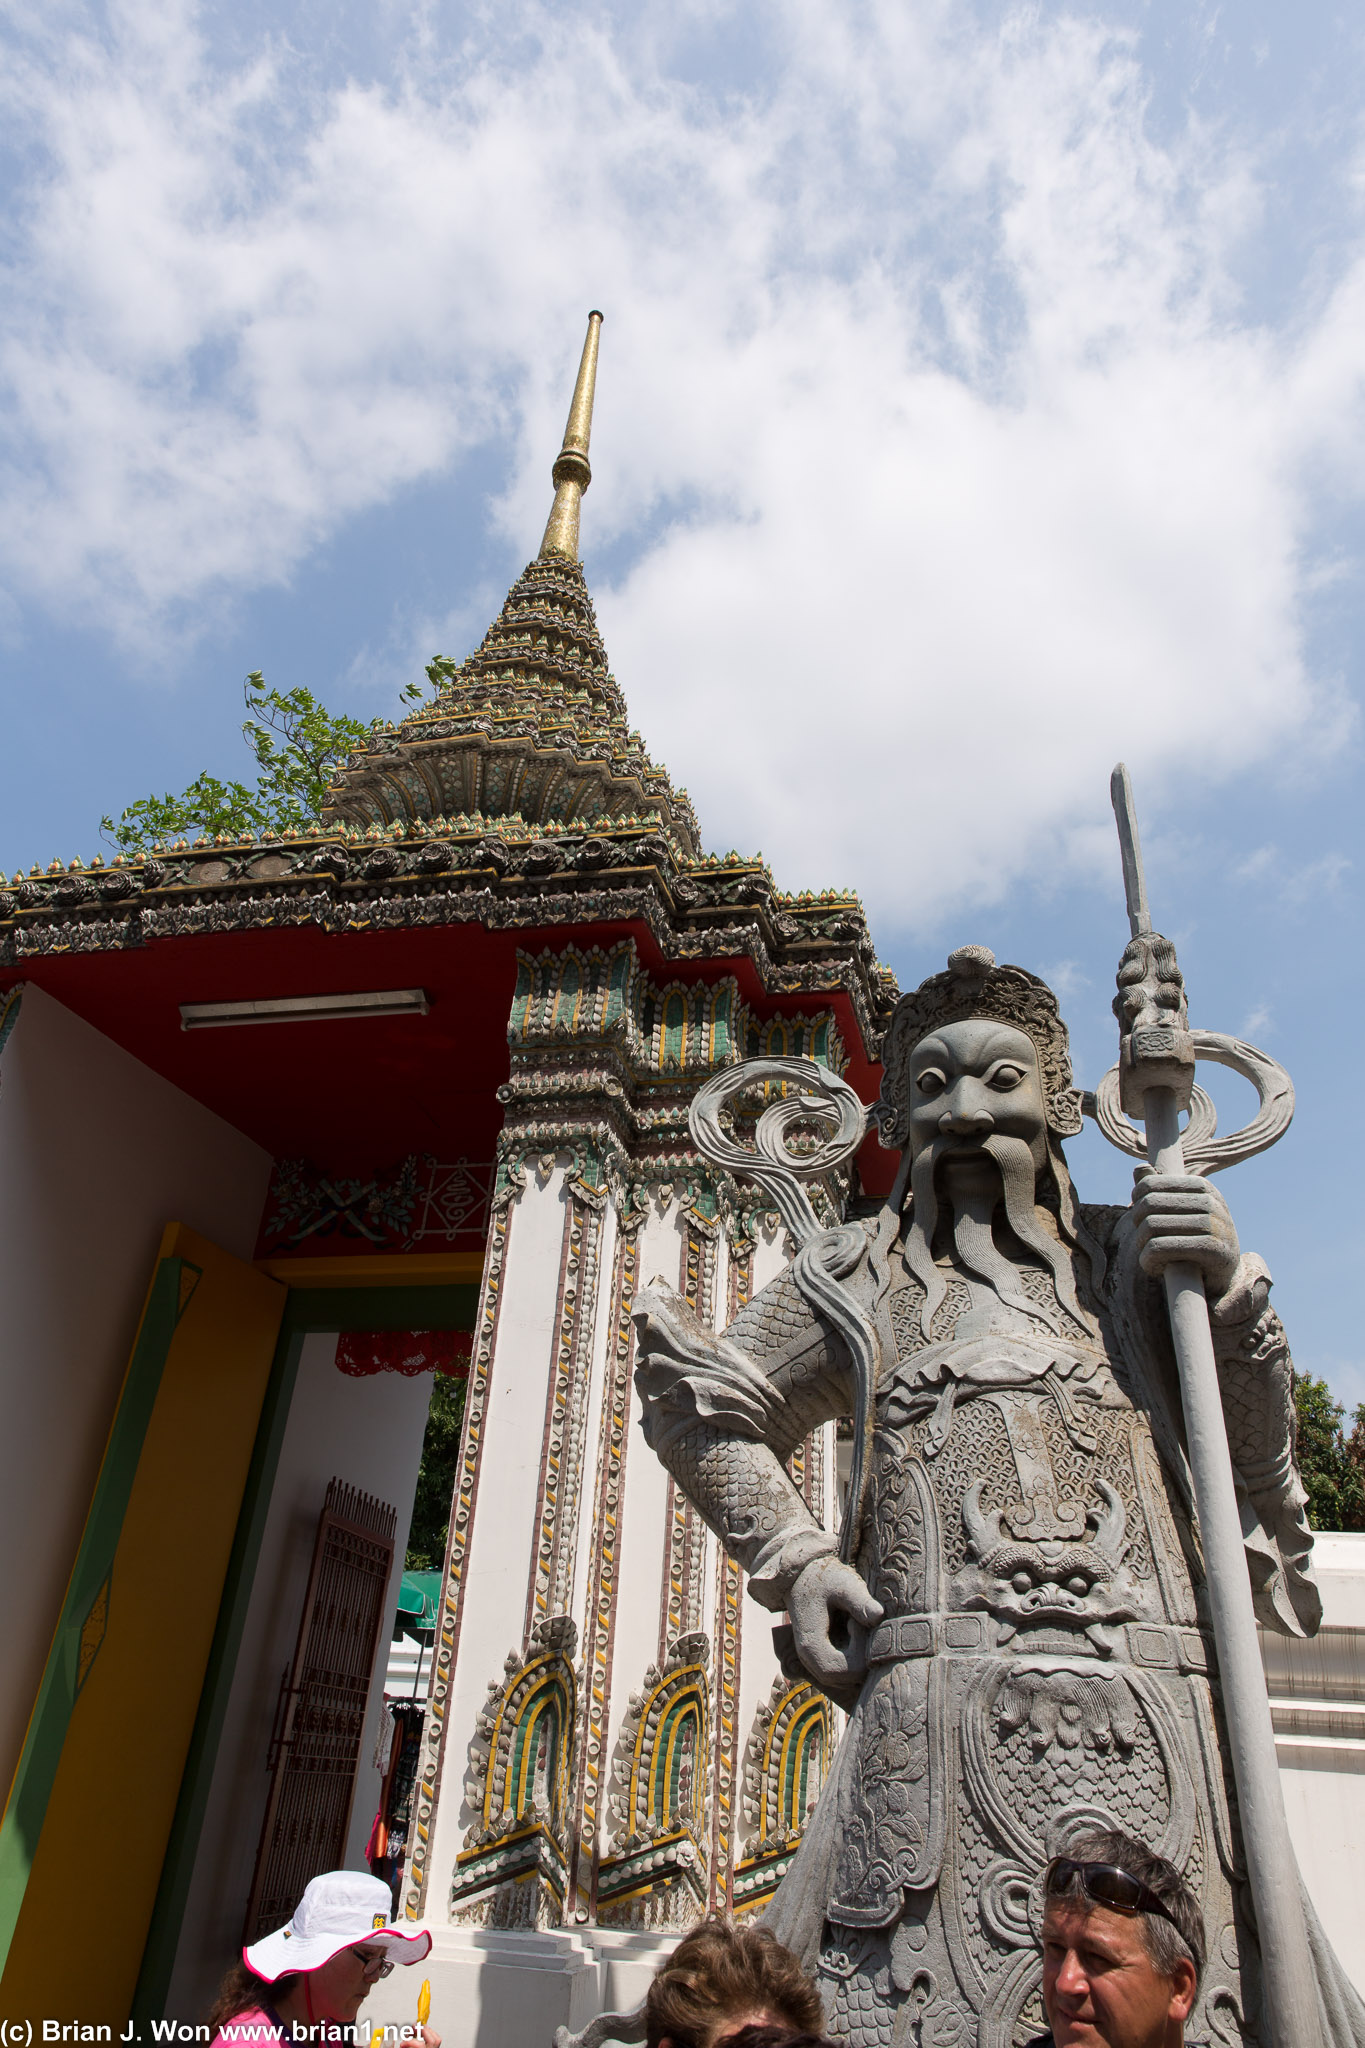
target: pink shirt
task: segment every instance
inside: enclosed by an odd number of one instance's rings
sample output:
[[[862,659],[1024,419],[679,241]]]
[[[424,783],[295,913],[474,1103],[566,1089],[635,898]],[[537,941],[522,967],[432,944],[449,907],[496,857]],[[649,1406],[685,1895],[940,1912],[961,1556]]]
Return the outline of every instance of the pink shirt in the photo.
[[[283,2040],[283,2030],[261,2007],[252,2007],[227,2020],[213,2038],[209,2048],[267,2048],[267,2044],[278,2043]]]

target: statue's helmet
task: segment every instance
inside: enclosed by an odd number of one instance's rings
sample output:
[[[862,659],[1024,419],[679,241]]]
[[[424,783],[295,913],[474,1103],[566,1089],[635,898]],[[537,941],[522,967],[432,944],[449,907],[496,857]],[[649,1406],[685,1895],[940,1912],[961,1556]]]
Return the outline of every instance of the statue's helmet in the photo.
[[[1054,994],[1042,980],[1018,966],[996,964],[992,951],[972,944],[950,953],[946,968],[900,998],[882,1041],[883,1081],[875,1112],[881,1143],[889,1149],[905,1149],[910,1129],[909,1064],[915,1045],[941,1027],[970,1019],[991,1019],[1006,1023],[1025,1033],[1037,1048],[1049,1127],[1057,1137],[1076,1135],[1082,1128],[1080,1093],[1073,1084],[1068,1035]]]

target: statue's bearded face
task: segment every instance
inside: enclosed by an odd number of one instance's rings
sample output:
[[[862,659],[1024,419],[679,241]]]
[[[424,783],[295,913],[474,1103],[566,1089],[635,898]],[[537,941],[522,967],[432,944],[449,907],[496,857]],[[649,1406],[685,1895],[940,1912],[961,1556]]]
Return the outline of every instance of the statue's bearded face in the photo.
[[[1011,1138],[1026,1145],[1036,1170],[1041,1169],[1047,1158],[1046,1106],[1036,1047],[1025,1033],[995,1020],[970,1019],[943,1027],[916,1045],[909,1064],[911,1159],[930,1149],[954,1175],[980,1165],[988,1155],[987,1139]]]
[[[912,1213],[905,1240],[905,1262],[926,1287],[920,1322],[926,1339],[931,1336],[933,1316],[945,1296],[945,1282],[936,1262],[936,1232],[950,1240],[958,1265],[993,1289],[1002,1302],[1056,1330],[1056,1317],[1028,1294],[1014,1260],[1021,1245],[1051,1270],[1058,1300],[1079,1323],[1083,1320],[1066,1249],[1038,1204],[1038,1179],[1049,1158],[1046,1100],[1037,1052],[1030,1036],[1012,1026],[988,1019],[970,1019],[944,1026],[919,1042],[909,1061],[910,1115],[909,1140]],[[995,1232],[1002,1203],[1012,1243],[997,1244]]]

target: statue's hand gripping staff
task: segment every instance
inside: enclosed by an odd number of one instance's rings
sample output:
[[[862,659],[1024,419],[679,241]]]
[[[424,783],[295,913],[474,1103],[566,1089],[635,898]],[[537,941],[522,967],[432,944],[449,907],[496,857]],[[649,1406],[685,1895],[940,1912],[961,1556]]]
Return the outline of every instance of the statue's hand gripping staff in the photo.
[[[1295,1860],[1285,1819],[1274,1740],[1201,1269],[1191,1259],[1166,1262],[1162,1276],[1179,1374],[1183,1412],[1222,1693],[1262,1960],[1265,2010],[1272,2048],[1319,2048],[1318,2002]],[[1207,1174],[1267,1148],[1288,1128],[1295,1098],[1288,1075],[1263,1053],[1219,1034],[1189,1030],[1183,984],[1171,941],[1154,931],[1148,909],[1132,790],[1127,768],[1120,763],[1111,780],[1132,938],[1120,965],[1115,1010],[1121,1029],[1120,1059],[1097,1090],[1096,1117],[1111,1143],[1148,1160],[1157,1175]],[[1193,1083],[1199,1056],[1232,1066],[1253,1083],[1260,1097],[1260,1113],[1246,1129],[1219,1141],[1211,1102]],[[1190,1124],[1182,1135],[1179,1115],[1189,1109]],[[1141,1118],[1145,1139],[1126,1118]]]

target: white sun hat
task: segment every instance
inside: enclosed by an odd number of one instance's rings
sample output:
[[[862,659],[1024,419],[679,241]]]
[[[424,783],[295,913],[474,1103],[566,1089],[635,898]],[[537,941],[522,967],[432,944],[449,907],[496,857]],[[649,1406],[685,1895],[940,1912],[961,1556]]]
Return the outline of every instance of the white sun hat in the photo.
[[[307,1886],[287,1925],[242,1950],[243,1960],[255,1976],[272,1983],[285,1974],[317,1969],[345,1948],[360,1944],[383,1949],[387,1961],[410,1965],[423,1959],[432,1948],[429,1931],[405,1936],[390,1924],[392,1897],[389,1885],[374,1876],[351,1871],[335,1871],[314,1877]]]

